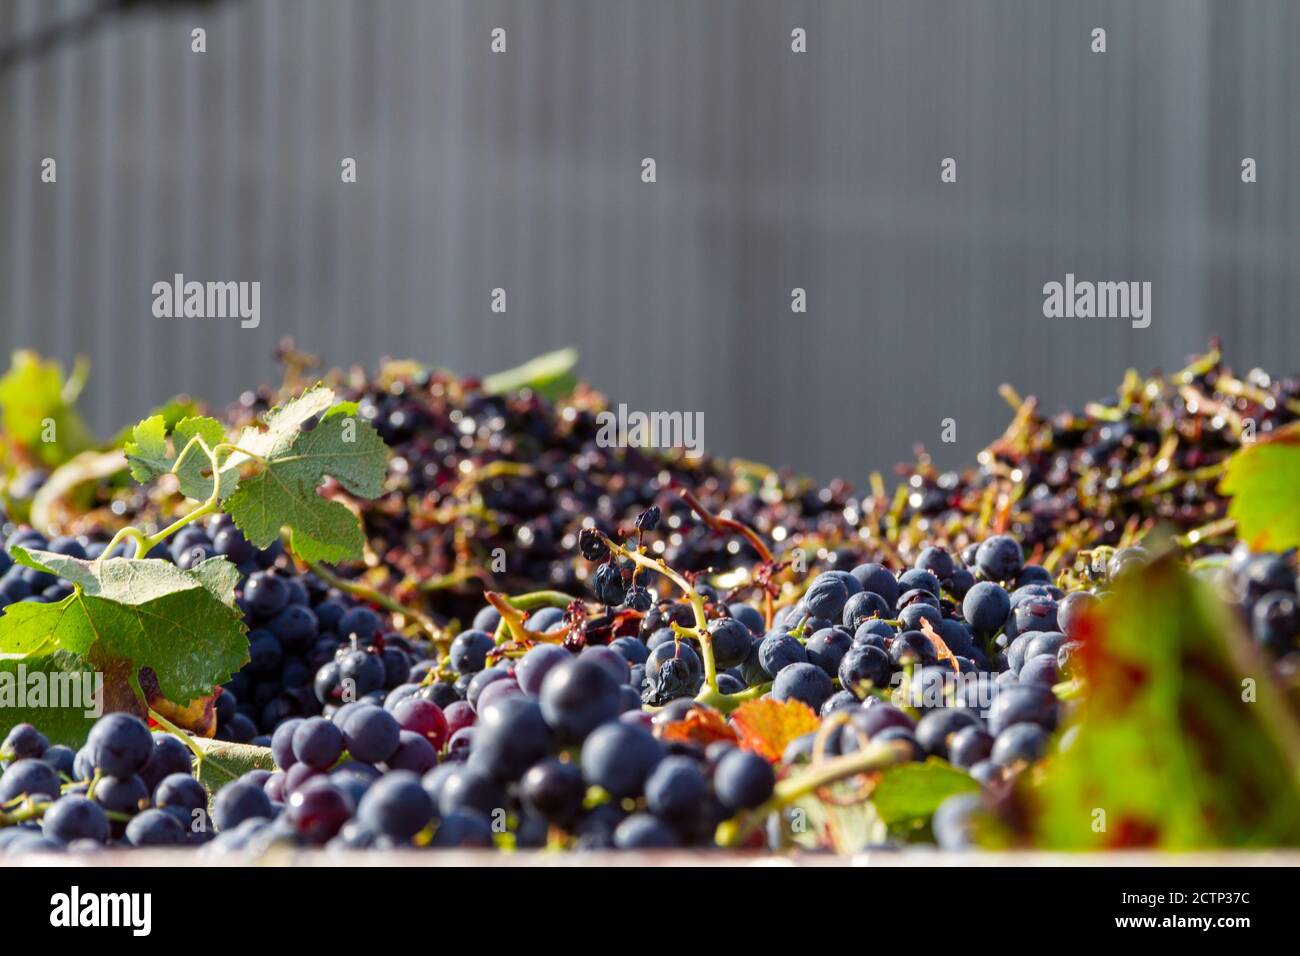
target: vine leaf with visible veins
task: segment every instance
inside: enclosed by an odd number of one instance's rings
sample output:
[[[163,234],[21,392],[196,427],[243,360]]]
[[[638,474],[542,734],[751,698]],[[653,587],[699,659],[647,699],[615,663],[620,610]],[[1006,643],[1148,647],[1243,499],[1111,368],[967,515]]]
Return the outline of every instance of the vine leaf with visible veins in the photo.
[[[143,702],[132,702],[132,686],[146,667],[164,698],[184,705],[209,695],[248,660],[246,631],[233,594],[239,571],[223,558],[213,558],[186,572],[163,560],[113,558],[95,562],[15,546],[10,550],[17,563],[64,578],[74,586],[74,594],[56,603],[21,602],[10,606],[0,618],[0,725],[31,721],[61,742],[80,745],[95,717],[91,702],[76,694],[75,699],[57,699],[60,683],[69,695],[97,677],[110,699],[100,698],[97,709],[143,710]]]
[[[289,528],[291,549],[306,562],[334,562],[361,558],[365,542],[364,533],[355,516],[344,504],[321,497],[315,490],[329,477],[351,494],[369,499],[381,494],[387,463],[387,447],[372,426],[358,417],[356,404],[336,401],[332,390],[319,385],[266,414],[266,428],[246,427],[229,462],[237,465],[257,459],[262,469],[243,479],[225,507],[247,539],[259,548],[269,547],[284,527]]]
[[[1221,490],[1232,496],[1228,514],[1237,521],[1240,538],[1256,551],[1282,551],[1300,545],[1300,422],[1281,429],[1244,447],[1230,458],[1227,473],[1221,484]]]
[[[131,438],[123,445],[132,476],[143,485],[173,471],[177,475],[180,491],[187,497],[203,502],[211,496],[213,484],[211,459],[199,444],[190,442],[198,436],[210,451],[227,440],[222,423],[208,417],[185,417],[173,429],[169,448],[165,418],[159,413],[140,422],[132,429]],[[221,463],[220,499],[228,498],[235,491],[239,481],[237,464],[228,459]]]

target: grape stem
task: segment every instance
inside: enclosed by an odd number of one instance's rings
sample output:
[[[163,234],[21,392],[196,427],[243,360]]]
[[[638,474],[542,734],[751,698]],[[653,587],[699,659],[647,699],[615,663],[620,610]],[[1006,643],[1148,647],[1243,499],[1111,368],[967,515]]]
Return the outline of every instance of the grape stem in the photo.
[[[15,810],[9,811],[0,810],[0,826],[9,826],[32,820],[41,819],[55,801],[37,801],[29,797],[24,800]],[[127,823],[132,819],[131,815],[118,811],[103,810],[104,814],[110,821]]]
[[[756,532],[740,521],[716,515],[712,512],[688,489],[680,489],[679,494],[697,516],[713,531],[727,531],[741,535],[757,552],[762,562],[770,564],[774,562],[774,556]]]
[[[501,617],[494,634],[495,643],[502,646],[509,637],[520,643],[541,642],[553,642],[553,636],[539,633],[526,627],[524,612],[546,607],[566,608],[577,599],[562,592],[551,590],[542,590],[515,596],[509,596],[491,591],[484,591],[485,599],[497,610]]]
[[[131,526],[120,529],[110,541],[98,560],[104,560],[122,540],[131,539],[136,543],[135,559],[142,559],[159,544],[193,522],[218,510],[221,498],[221,475],[217,452],[224,448],[236,447],[220,443],[215,450],[209,447],[200,435],[194,435],[178,455],[170,470],[173,475],[191,449],[197,445],[207,456],[212,468],[212,490],[207,500],[201,505],[152,535],[147,535],[139,529]]]
[[[626,548],[597,532],[600,538],[614,555],[625,557],[642,567],[664,575],[683,591],[692,606],[695,624],[689,629],[674,625],[674,632],[679,638],[682,632],[689,634],[699,641],[702,653],[706,690],[718,694],[716,661],[714,656],[711,636],[708,631],[704,597],[679,573],[662,560],[650,558],[639,551]]]
[[[200,768],[207,755],[193,740],[191,735],[178,727],[166,718],[151,708],[146,707],[149,718],[169,733],[180,739],[195,756]]]
[[[318,561],[307,564],[310,570],[329,585],[396,614],[402,615],[414,621],[434,639],[443,636],[440,628],[427,615],[406,606],[389,596],[375,589],[352,580],[343,578],[331,571]]]
[[[713,689],[705,687],[695,699],[697,703],[714,708],[724,713],[729,713],[744,703],[759,699],[773,687],[771,681],[749,687],[744,690],[731,694],[725,694]]]
[[[733,694],[723,694],[718,687],[716,660],[712,644],[712,636],[708,631],[704,597],[679,573],[662,560],[650,558],[639,551],[623,547],[598,532],[600,538],[614,555],[625,557],[642,567],[662,574],[671,580],[687,597],[692,607],[695,624],[690,628],[682,627],[675,622],[671,625],[675,636],[679,641],[682,636],[693,636],[700,644],[704,675],[704,684],[695,701],[728,713],[745,702],[759,698],[771,688],[771,682],[755,686]]]

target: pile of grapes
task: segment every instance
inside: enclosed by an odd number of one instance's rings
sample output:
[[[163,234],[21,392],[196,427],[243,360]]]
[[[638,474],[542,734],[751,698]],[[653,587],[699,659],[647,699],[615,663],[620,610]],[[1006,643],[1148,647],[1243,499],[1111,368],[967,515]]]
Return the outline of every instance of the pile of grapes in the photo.
[[[247,631],[247,662],[194,711],[169,705],[145,680],[149,722],[124,712],[102,716],[79,749],[50,743],[39,725],[18,723],[0,745],[0,853],[201,845],[204,853],[421,848],[813,848],[842,823],[807,831],[807,799],[829,808],[875,801],[899,768],[921,768],[909,787],[935,799],[903,827],[878,819],[866,846],[929,842],[955,850],[972,845],[977,819],[1087,732],[1076,720],[1093,622],[1116,581],[1147,568],[1155,556],[1136,543],[1159,522],[1220,591],[1278,672],[1300,673],[1300,624],[1295,557],[1235,547],[1218,481],[1247,432],[1266,434],[1298,417],[1300,386],[1256,372],[1237,380],[1213,354],[1173,377],[1126,380],[1116,403],[1046,421],[1018,397],[1015,422],[972,471],[937,475],[922,457],[891,495],[876,475],[862,498],[838,481],[823,488],[752,465],[600,447],[596,439],[599,397],[581,388],[554,405],[530,390],[496,393],[476,382],[403,364],[332,379],[336,392],[391,448],[383,492],[350,497],[332,477],[303,507],[325,509],[344,499],[364,530],[365,558],[326,565],[267,537],[257,547],[222,509],[217,448],[277,468],[273,454],[253,458],[227,438],[271,409],[272,392],[251,394],[213,429],[213,479],[183,468],[183,453],[137,425],[133,454],[212,496],[165,544],[119,523],[133,516],[148,530],[173,517],[172,489],[108,493],[114,507],[92,508],[57,538],[11,523],[0,559],[0,607],[60,603],[88,582],[84,562],[136,553],[193,574],[216,556],[239,573],[227,601]],[[281,443],[310,442],[334,409],[292,421]]]
[[[890,483],[876,473],[858,489],[838,478],[823,485],[747,461],[686,457],[635,448],[604,447],[597,439],[604,398],[581,385],[551,402],[534,390],[490,391],[483,382],[406,362],[387,362],[370,376],[356,370],[325,375],[392,448],[392,467],[382,496],[357,504],[374,558],[366,572],[375,586],[443,622],[468,621],[486,588],[512,593],[543,589],[579,594],[589,570],[575,560],[577,535],[588,524],[610,534],[652,505],[662,509],[665,532],[656,553],[681,571],[719,573],[750,567],[760,556],[746,537],[718,534],[678,492],[686,489],[706,511],[740,522],[782,552],[799,549],[845,571],[865,553],[903,568],[931,545],[956,553],[996,532],[1014,535],[1030,557],[1056,575],[1070,568],[1079,550],[1133,544],[1158,524],[1178,530],[1193,553],[1230,549],[1233,541],[1219,482],[1232,452],[1300,418],[1300,379],[1274,377],[1258,369],[1236,376],[1215,348],[1175,374],[1142,377],[1130,372],[1113,398],[1087,404],[1082,411],[1043,416],[1036,401],[1003,389],[1015,412],[1004,434],[982,451],[973,469],[939,472],[923,452]],[[73,523],[101,531],[134,516],[156,516],[171,500],[117,487]],[[283,396],[285,390],[266,387],[246,394],[224,417],[235,428],[252,422]],[[311,361],[289,350],[292,384],[303,377],[296,362]]]
[[[485,606],[442,656],[416,657],[416,648],[381,631],[379,615],[320,589],[314,604],[304,585],[261,567],[250,574],[241,596],[255,622],[274,622],[290,608],[312,628],[263,630],[320,666],[300,684],[312,687],[324,716],[282,715],[267,742],[275,768],[253,769],[212,795],[196,781],[187,744],[123,713],[102,717],[79,752],[51,745],[30,725],[15,726],[0,748],[0,853],[207,844],[205,852],[265,852],[273,848],[642,848],[787,845],[783,791],[799,792],[799,780],[840,761],[846,775],[934,757],[971,776],[989,796],[1005,791],[1051,749],[1070,746],[1069,707],[1055,692],[1074,675],[1079,628],[1111,579],[1149,560],[1142,548],[1115,551],[1094,573],[1094,587],[1063,592],[1010,536],[995,535],[957,556],[932,546],[898,574],[875,562],[814,575],[800,598],[777,611],[770,622],[754,604],[732,601],[646,554],[661,515],[650,508],[622,540],[589,530],[580,537],[582,556],[595,565],[596,603],[582,608]],[[1278,656],[1295,650],[1300,633],[1294,566],[1289,557],[1238,553],[1226,568],[1262,643]],[[725,715],[764,698],[807,714],[810,729],[791,738],[773,760],[727,736]],[[931,834],[942,847],[967,846],[967,817],[982,804],[964,794],[945,801],[933,818]],[[250,738],[253,723],[239,702],[221,721],[231,738]],[[219,528],[211,544],[226,547]]]
[[[467,590],[473,602],[485,585],[508,591],[546,587],[571,591],[586,573],[572,562],[577,533],[591,523],[608,534],[646,508],[659,506],[667,524],[659,555],[679,570],[720,572],[749,565],[758,557],[750,542],[696,521],[677,490],[688,489],[706,509],[741,522],[781,548],[804,547],[845,568],[864,550],[888,557],[895,567],[911,563],[929,545],[957,552],[995,533],[1009,533],[1054,574],[1069,567],[1078,549],[1129,544],[1160,522],[1192,534],[1202,550],[1231,540],[1222,522],[1227,504],[1217,487],[1227,459],[1247,438],[1262,437],[1300,417],[1300,379],[1276,379],[1257,369],[1237,378],[1215,349],[1176,374],[1143,378],[1130,373],[1111,400],[1087,404],[1083,412],[1042,416],[1035,401],[1004,390],[1016,412],[1005,433],[979,454],[977,468],[939,473],[922,452],[892,489],[877,475],[859,493],[841,479],[822,485],[746,462],[676,457],[602,446],[597,441],[601,397],[583,389],[553,406],[533,393],[486,394],[475,381],[390,365],[369,380],[353,379],[346,391],[394,450],[395,473],[388,493],[363,511],[374,552],[433,601],[432,610],[450,613],[460,608],[453,596]],[[252,399],[247,410],[260,411],[274,398],[270,392]],[[494,553],[505,555],[504,572],[491,567]]]
[[[408,680],[415,661],[433,650],[427,641],[412,640],[392,630],[389,614],[366,606],[309,572],[298,572],[278,542],[266,549],[255,549],[226,515],[216,515],[202,527],[186,528],[166,547],[160,546],[148,555],[190,569],[213,555],[225,557],[237,566],[243,576],[235,595],[248,629],[249,660],[214,700],[209,717],[216,739],[269,746],[270,734],[287,718],[320,714],[324,701],[338,695],[341,682],[349,679],[360,697],[372,698]],[[86,540],[67,536],[50,539],[30,528],[12,533],[0,555],[0,610],[18,602],[54,603],[72,594],[72,584],[47,573],[15,563],[7,549],[15,545],[92,561],[105,552],[106,540]],[[125,555],[125,545],[118,545],[111,554]]]

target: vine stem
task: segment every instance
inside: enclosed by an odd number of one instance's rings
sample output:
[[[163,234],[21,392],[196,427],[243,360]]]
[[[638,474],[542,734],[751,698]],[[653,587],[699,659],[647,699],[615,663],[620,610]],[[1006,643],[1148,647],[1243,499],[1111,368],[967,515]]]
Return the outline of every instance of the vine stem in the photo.
[[[212,480],[213,486],[209,497],[203,504],[152,535],[147,535],[133,527],[122,528],[102,554],[107,555],[120,537],[129,537],[136,541],[136,559],[142,559],[157,545],[189,524],[217,510],[220,504],[221,476],[216,451],[208,446],[199,435],[194,435],[177,457],[171,469],[172,474],[195,444],[202,449],[210,461],[213,472]]]
[[[312,562],[307,565],[311,571],[331,586],[383,608],[393,613],[405,616],[414,621],[434,639],[441,635],[441,631],[427,615],[404,605],[374,588],[340,577],[319,562]]]
[[[55,801],[37,801],[29,799],[13,811],[0,811],[0,826],[8,826],[36,819],[42,818]],[[118,811],[105,810],[104,814],[110,821],[119,822],[128,822],[132,819],[131,815]]]
[[[417,589],[423,591],[438,591],[456,587],[475,579],[485,583],[490,583],[491,578],[488,572],[480,566],[458,568],[447,574],[434,578],[430,578],[420,582],[416,585]]]
[[[218,501],[210,500],[199,507],[178,519],[170,525],[153,535],[142,535],[136,539],[137,547],[136,559],[144,558],[154,547],[186,526],[199,519],[216,511],[218,507]]]
[[[712,531],[728,531],[741,535],[755,550],[763,563],[774,564],[774,558],[770,550],[756,532],[740,521],[715,515],[688,489],[681,489],[678,494]]]
[[[206,756],[202,750],[193,740],[190,734],[179,728],[169,720],[151,708],[146,706],[148,717],[169,733],[179,738],[195,755],[201,763]]]
[[[627,549],[600,533],[600,538],[615,555],[626,557],[641,567],[660,573],[669,578],[687,597],[692,607],[695,621],[694,629],[684,629],[674,624],[674,634],[689,633],[699,641],[703,658],[704,678],[707,689],[718,694],[717,672],[711,637],[707,629],[704,597],[680,574],[669,566],[663,560],[650,558],[639,551]]]
[[[724,713],[728,713],[747,702],[758,699],[770,690],[773,683],[769,681],[732,694],[722,694],[715,689],[706,687],[694,700],[698,703],[712,707]]]
[[[899,743],[871,744],[863,750],[829,760],[777,783],[770,799],[744,818],[733,818],[720,825],[715,837],[720,846],[736,846],[741,844],[768,815],[778,811],[803,796],[843,779],[860,774],[883,769],[907,761],[910,757],[910,751],[906,744]]]
[[[566,608],[577,599],[562,592],[551,590],[544,590],[527,593],[513,597],[492,591],[484,591],[485,599],[497,610],[501,617],[494,634],[495,644],[501,645],[511,638],[518,642],[551,641],[549,637],[526,628],[524,612],[544,607]]]

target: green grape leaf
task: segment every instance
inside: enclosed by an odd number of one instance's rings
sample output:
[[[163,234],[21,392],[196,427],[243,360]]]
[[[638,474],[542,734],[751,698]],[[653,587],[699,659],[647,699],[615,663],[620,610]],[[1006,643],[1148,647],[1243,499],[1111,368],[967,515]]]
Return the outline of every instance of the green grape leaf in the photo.
[[[45,652],[19,656],[0,655],[0,734],[7,734],[14,725],[25,722],[37,726],[51,742],[77,747],[83,743],[92,723],[107,710],[138,710],[128,689],[123,700],[121,692],[124,686],[111,683],[104,670],[81,655],[51,648]]]
[[[74,585],[74,594],[55,604],[24,602],[11,605],[0,618],[0,657],[6,670],[16,673],[21,664],[31,673],[99,674],[108,692],[121,696],[145,667],[152,672],[162,696],[181,705],[211,694],[214,686],[225,682],[248,658],[243,616],[233,600],[238,571],[222,558],[214,558],[187,572],[163,560],[114,558],[95,562],[14,546],[10,553],[23,565],[63,577]],[[44,728],[46,720],[38,714],[23,716],[23,708],[0,708],[0,723],[7,727],[27,719]],[[111,709],[122,709],[123,700],[109,700]],[[85,701],[78,700],[79,707],[63,709],[85,710]],[[82,736],[90,723],[83,717]]]
[[[149,417],[156,416],[162,416],[168,433],[179,422],[185,418],[197,415],[199,407],[192,398],[182,395],[177,395],[152,410]],[[134,426],[128,426],[119,430],[108,442],[110,446],[120,448],[128,441],[132,439]]]
[[[929,757],[925,763],[910,763],[897,765],[883,770],[871,798],[881,822],[893,826],[927,820],[947,798],[963,793],[977,791],[980,786],[968,774],[935,757]]]
[[[1166,850],[1300,846],[1300,726],[1272,675],[1270,663],[1243,633],[1225,604],[1206,583],[1188,574],[1173,554],[1119,577],[1113,595],[1082,623],[1080,660],[1088,689],[1081,699],[1077,736],[1043,765],[1040,783],[1027,778],[1020,794],[1033,845],[1045,849],[1106,849],[1150,847]]]
[[[277,770],[272,752],[269,748],[196,737],[192,740],[205,755],[199,765],[199,778],[213,795],[224,786],[251,771],[261,769],[272,771]]]
[[[387,462],[387,447],[372,426],[358,417],[353,403],[335,403],[333,391],[318,385],[267,414],[265,428],[250,427],[240,436],[232,462],[244,462],[255,456],[263,461],[260,471],[244,479],[225,507],[249,541],[259,548],[269,547],[284,527],[289,528],[291,549],[305,561],[336,562],[360,558],[366,541],[358,520],[344,504],[320,496],[315,491],[326,478],[333,478],[350,494],[369,499],[381,494]]]
[[[552,401],[562,398],[572,393],[577,383],[577,379],[573,372],[578,360],[578,352],[570,347],[538,356],[517,367],[485,376],[482,381],[483,390],[491,395],[529,389]]]
[[[226,440],[225,430],[221,423],[209,417],[185,417],[178,421],[172,430],[169,448],[166,418],[161,414],[156,414],[136,424],[124,449],[132,476],[141,483],[147,483],[169,473],[175,473],[181,493],[194,500],[205,501],[211,496],[213,485],[211,459],[194,439],[200,439],[211,451]],[[238,464],[227,455],[221,461],[221,499],[229,498],[239,483]]]
[[[36,352],[20,350],[13,353],[11,368],[0,379],[0,424],[8,437],[48,467],[59,465],[92,446],[94,439],[88,427],[75,408],[75,398],[84,380],[85,370],[80,365],[71,379],[65,380],[61,367],[54,360],[44,361]]]
[[[130,439],[124,443],[124,450],[132,476],[140,483],[146,483],[169,471],[173,460],[167,444],[167,426],[164,418],[160,413],[140,421],[132,430]]]
[[[1228,514],[1237,521],[1239,537],[1255,551],[1283,551],[1300,545],[1300,423],[1295,423],[1245,446],[1231,457],[1220,490],[1232,496]]]
[[[790,837],[793,843],[809,850],[818,850],[826,843],[838,854],[849,855],[861,852],[871,845],[885,842],[888,838],[888,830],[871,801],[853,798],[852,789],[841,784],[832,787],[832,793],[842,793],[842,802],[828,802],[815,795],[810,794],[797,800],[791,810],[806,815],[801,826],[790,826]]]

